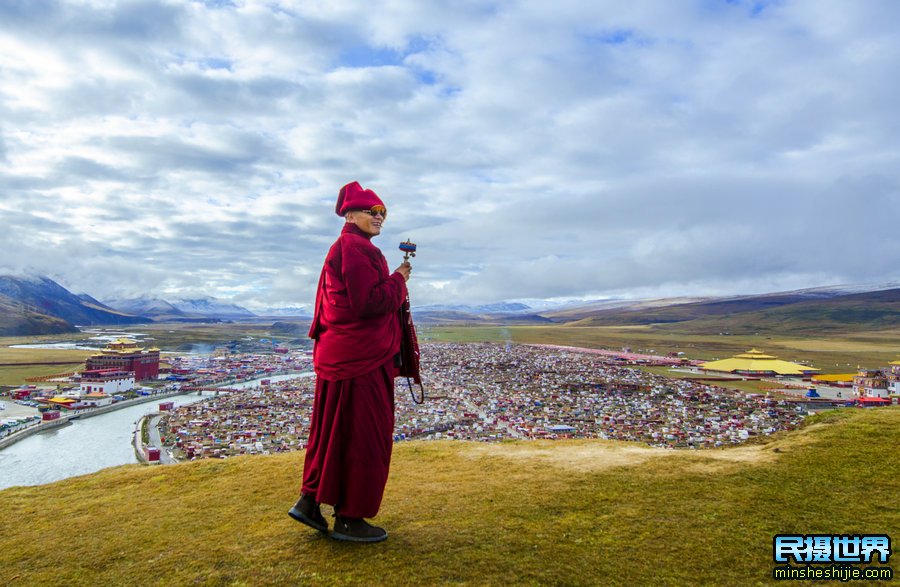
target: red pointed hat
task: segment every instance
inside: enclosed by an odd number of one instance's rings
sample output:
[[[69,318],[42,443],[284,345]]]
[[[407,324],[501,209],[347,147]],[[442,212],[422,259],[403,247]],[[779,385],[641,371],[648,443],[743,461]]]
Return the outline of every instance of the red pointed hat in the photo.
[[[342,216],[347,212],[353,210],[368,210],[377,205],[385,206],[377,194],[372,190],[362,188],[359,183],[354,181],[343,186],[340,190],[335,209],[337,215]]]

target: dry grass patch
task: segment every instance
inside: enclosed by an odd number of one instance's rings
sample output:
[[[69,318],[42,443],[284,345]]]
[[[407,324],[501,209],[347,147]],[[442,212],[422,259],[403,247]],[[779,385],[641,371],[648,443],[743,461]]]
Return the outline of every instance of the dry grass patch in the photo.
[[[18,348],[0,347],[0,363],[21,363],[48,362],[66,362],[77,363],[82,362],[88,357],[95,353],[93,351],[57,349]]]
[[[25,383],[27,378],[57,374],[83,369],[84,361],[93,352],[79,350],[57,349],[10,348],[6,346],[0,346],[0,363],[10,363],[14,365],[0,366],[0,385],[15,386]],[[10,344],[27,344],[22,338],[16,339],[4,339],[11,340]],[[27,365],[27,363],[39,363],[41,362],[63,363],[50,365]]]
[[[620,467],[636,467],[650,463],[652,467],[664,469],[673,467],[687,471],[723,472],[735,465],[756,465],[775,462],[781,449],[773,450],[770,444],[745,445],[711,450],[676,450],[651,447],[637,443],[591,440],[559,442],[547,441],[478,445],[463,453],[470,459],[498,458],[516,461],[531,460],[543,467],[552,467],[581,472],[597,472]]]
[[[551,466],[581,472],[595,472],[617,467],[637,466],[651,459],[672,457],[675,451],[622,442],[592,441],[568,441],[564,443],[548,441],[475,445],[461,453],[471,459],[498,458],[517,461],[532,460],[542,466]]]
[[[84,363],[74,363],[70,364],[66,364],[39,366],[14,366],[0,367],[0,385],[13,387],[25,384],[28,378],[39,377],[64,373],[69,373],[84,370]],[[54,383],[49,383],[46,385],[54,385]]]

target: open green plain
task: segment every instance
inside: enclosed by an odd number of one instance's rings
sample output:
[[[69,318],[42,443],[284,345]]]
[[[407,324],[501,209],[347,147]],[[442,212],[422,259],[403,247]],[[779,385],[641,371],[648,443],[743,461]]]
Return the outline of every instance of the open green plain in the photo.
[[[49,349],[26,349],[10,348],[9,344],[25,344],[32,341],[33,337],[0,338],[0,386],[17,386],[26,382],[26,378],[77,371],[84,369],[84,360],[93,353],[89,351]],[[47,365],[35,365],[29,363],[62,363]]]
[[[191,345],[198,344],[217,346],[221,345],[250,336],[256,338],[271,337],[270,328],[271,322],[264,323],[156,323],[134,327],[134,330],[148,335],[148,342],[164,350],[169,351],[187,350]]]
[[[10,488],[0,493],[0,585],[439,585],[773,585],[772,541],[776,533],[900,534],[896,473],[900,468],[900,407],[867,410],[845,409],[813,417],[804,428],[765,439],[763,443],[722,450],[676,451],[605,441],[514,442],[490,444],[445,441],[397,443],[390,478],[378,521],[391,533],[384,544],[358,545],[335,542],[291,520],[285,513],[297,497],[303,452],[151,467],[129,465],[34,488]],[[898,568],[896,553],[888,565]]]
[[[858,366],[880,368],[900,358],[900,330],[895,329],[868,333],[850,333],[807,337],[770,335],[740,335],[694,334],[678,332],[672,324],[665,327],[644,326],[585,327],[561,325],[545,326],[433,326],[419,329],[420,338],[436,341],[453,342],[505,342],[548,344],[620,350],[626,346],[635,352],[665,355],[670,352],[683,352],[688,359],[709,360],[726,358],[755,348],[789,361],[809,361],[824,373],[854,373]]]

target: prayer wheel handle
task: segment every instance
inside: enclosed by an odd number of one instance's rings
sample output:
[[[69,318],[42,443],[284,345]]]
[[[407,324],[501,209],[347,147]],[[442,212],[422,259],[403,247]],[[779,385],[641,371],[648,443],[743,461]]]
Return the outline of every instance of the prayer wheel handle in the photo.
[[[408,238],[406,242],[400,242],[399,249],[405,253],[403,259],[404,262],[408,262],[409,257],[415,257],[416,255],[417,246],[414,242],[413,244]]]

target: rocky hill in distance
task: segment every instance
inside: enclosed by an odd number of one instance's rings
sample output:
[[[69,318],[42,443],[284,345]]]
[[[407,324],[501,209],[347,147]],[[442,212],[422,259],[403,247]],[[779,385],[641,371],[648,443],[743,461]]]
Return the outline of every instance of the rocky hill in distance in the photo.
[[[114,309],[87,295],[75,295],[48,277],[19,277],[6,275],[0,277],[0,335],[8,336],[63,333],[76,331],[75,325],[124,325],[147,322],[147,317],[137,316]]]
[[[240,319],[249,319],[257,317],[254,313],[238,305],[226,302],[210,297],[170,301],[155,297],[140,297],[136,298],[112,299],[106,301],[108,305],[128,313],[137,314],[150,318],[155,322],[204,322]]]
[[[76,326],[118,326],[154,322],[217,322],[225,320],[256,319],[256,315],[241,306],[209,297],[172,301],[151,297],[111,300],[104,303],[85,293],[75,294],[46,276],[21,276],[5,275],[0,277],[0,336],[21,336],[77,332]]]

